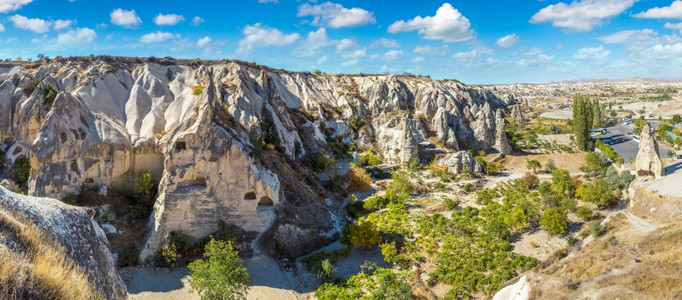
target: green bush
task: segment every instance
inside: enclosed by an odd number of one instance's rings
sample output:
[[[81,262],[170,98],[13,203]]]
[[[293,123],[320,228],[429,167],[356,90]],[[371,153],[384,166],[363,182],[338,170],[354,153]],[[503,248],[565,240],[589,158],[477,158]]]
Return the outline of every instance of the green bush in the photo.
[[[252,282],[246,269],[241,264],[242,262],[238,255],[238,252],[234,250],[231,242],[226,242],[212,239],[205,245],[205,259],[200,259],[193,262],[188,265],[188,269],[192,270],[190,284],[192,292],[196,292],[204,299],[246,299],[247,293]]]
[[[50,105],[53,103],[58,93],[58,91],[53,85],[48,83],[44,86],[43,90],[45,102]]]
[[[561,234],[565,233],[568,227],[568,220],[565,212],[560,208],[549,208],[542,216],[541,221],[541,225],[543,229],[549,232],[554,235]]]
[[[586,207],[578,207],[576,213],[579,218],[585,221],[591,220],[593,217],[593,211],[590,209]]]
[[[140,204],[136,204],[132,207],[131,211],[133,215],[136,219],[142,219],[148,216],[149,216],[149,211],[144,205]]]
[[[358,165],[363,166],[377,166],[382,163],[381,162],[381,158],[370,151],[369,153],[368,153],[364,155],[360,155],[358,158]]]
[[[199,84],[193,88],[193,95],[198,95],[202,94],[205,88],[203,85]]]
[[[22,87],[22,91],[26,96],[30,96],[41,81],[41,79],[39,78],[34,78],[24,83],[24,84]]]
[[[316,275],[324,281],[328,281],[329,280],[334,276],[336,272],[336,268],[331,262],[329,259],[326,259],[321,262],[321,266],[319,271],[318,271]]]
[[[597,220],[593,222],[590,227],[590,234],[594,236],[594,237],[598,237],[604,234],[605,233],[605,229],[604,226],[601,225],[601,221]]]
[[[457,202],[449,198],[445,198],[444,200],[443,198],[443,205],[444,205],[446,209],[451,210],[455,209],[457,206]]]
[[[582,197],[585,201],[597,204],[601,207],[606,207],[611,205],[618,201],[618,197],[614,196],[614,191],[610,185],[602,178],[599,178],[594,181],[590,183],[583,185],[584,189]]]
[[[152,208],[154,203],[154,199],[156,195],[157,190],[155,181],[152,177],[150,171],[146,170],[140,172],[136,180],[135,189],[136,196],[138,203],[145,207],[148,210]]]
[[[30,163],[28,158],[24,156],[16,159],[12,167],[11,172],[12,176],[11,177],[17,184],[21,186],[25,186],[29,178],[31,169]]]
[[[353,130],[357,132],[360,128],[364,126],[366,122],[364,118],[361,117],[351,116],[348,120],[350,126]]]

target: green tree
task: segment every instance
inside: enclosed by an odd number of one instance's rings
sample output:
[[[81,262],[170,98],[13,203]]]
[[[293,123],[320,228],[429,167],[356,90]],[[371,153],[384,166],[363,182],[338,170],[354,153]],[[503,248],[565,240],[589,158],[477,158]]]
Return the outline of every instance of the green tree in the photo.
[[[619,199],[613,194],[613,190],[605,180],[601,178],[597,178],[594,182],[590,183],[584,185],[584,190],[582,196],[585,201],[595,203],[601,207],[609,206]]]
[[[331,263],[330,259],[324,259],[321,263],[320,268],[317,273],[317,276],[323,280],[326,281],[330,280],[334,275],[336,272],[336,267]]]
[[[675,114],[672,118],[672,122],[673,124],[677,124],[681,122],[682,122],[682,118],[679,114]]]
[[[594,111],[589,98],[579,95],[575,95],[573,101],[573,123],[574,135],[576,139],[576,142],[579,148],[584,151],[590,149],[591,142],[589,134],[593,125],[594,117]]]
[[[602,120],[601,109],[600,104],[598,100],[595,100],[592,104],[593,115],[593,119],[592,123],[594,127],[598,127],[602,125]]]
[[[536,160],[532,159],[527,159],[526,162],[526,169],[530,170],[532,169],[534,173],[536,173],[538,168],[539,169],[543,167],[542,166],[540,162]]]
[[[542,228],[555,235],[564,233],[568,227],[568,221],[566,213],[560,208],[551,208],[546,210],[542,216],[540,223]]]
[[[149,170],[147,170],[140,172],[136,181],[135,188],[136,196],[137,194],[138,203],[143,205],[148,208],[152,208],[154,199],[156,195],[156,183],[151,174]]]
[[[216,299],[245,299],[249,288],[251,284],[251,279],[246,269],[241,264],[242,262],[230,241],[226,242],[211,238],[205,247],[204,259],[197,260],[189,264],[188,268],[192,271],[190,284],[192,292],[196,292],[204,299],[212,300]]]
[[[554,172],[556,170],[556,166],[553,160],[554,159],[550,159],[545,165],[545,170],[548,172]]]

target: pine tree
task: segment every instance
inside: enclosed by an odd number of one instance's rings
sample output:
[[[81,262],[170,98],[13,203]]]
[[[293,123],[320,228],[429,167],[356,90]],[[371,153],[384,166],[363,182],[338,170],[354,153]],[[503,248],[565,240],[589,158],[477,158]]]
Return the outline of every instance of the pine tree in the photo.
[[[590,131],[592,127],[594,119],[594,113],[591,101],[586,96],[576,95],[573,101],[573,126],[576,143],[581,150],[589,150],[591,142],[589,135]]]

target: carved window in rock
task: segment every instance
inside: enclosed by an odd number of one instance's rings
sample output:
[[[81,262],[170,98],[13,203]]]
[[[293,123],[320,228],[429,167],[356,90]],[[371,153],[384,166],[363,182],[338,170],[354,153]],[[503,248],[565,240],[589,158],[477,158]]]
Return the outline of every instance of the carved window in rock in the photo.
[[[267,196],[262,196],[264,197],[261,197],[258,204],[258,208],[265,208],[274,206],[274,202],[271,198]]]
[[[257,198],[255,192],[256,191],[249,191],[245,193],[244,200],[250,201],[251,200],[256,200]]]
[[[94,183],[94,179],[92,178],[86,178],[85,181],[85,183],[90,184]]]
[[[176,141],[174,147],[175,151],[177,152],[181,151],[186,150],[186,145],[185,141]]]

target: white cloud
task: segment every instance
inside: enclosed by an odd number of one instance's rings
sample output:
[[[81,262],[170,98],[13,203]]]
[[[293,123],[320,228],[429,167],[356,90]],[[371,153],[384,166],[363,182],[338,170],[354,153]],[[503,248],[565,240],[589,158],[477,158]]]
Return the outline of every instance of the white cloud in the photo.
[[[450,47],[446,45],[438,46],[430,46],[426,45],[428,46],[418,46],[414,48],[413,53],[415,53],[425,55],[443,55],[447,54],[450,50]]]
[[[643,51],[652,45],[659,44],[672,44],[682,42],[682,38],[676,34],[659,36],[657,32],[650,29],[644,29],[640,30],[629,30],[617,32],[609,35],[596,38],[606,44],[624,44],[627,50],[634,53]]]
[[[346,61],[344,61],[341,65],[345,67],[357,65],[359,62],[360,61],[356,58],[357,59],[353,59]]]
[[[317,60],[317,64],[320,65],[321,65],[327,62],[328,61],[328,57],[325,55],[326,56],[322,56]]]
[[[388,61],[393,61],[401,59],[405,56],[403,51],[399,50],[390,50],[386,52],[381,54],[374,54],[369,57],[372,59],[376,59]]]
[[[587,47],[577,50],[573,57],[575,59],[596,59],[594,60],[608,59],[612,51],[604,48],[602,44],[598,47]]]
[[[634,17],[639,18],[667,19],[682,19],[682,0],[675,0],[670,6],[662,7],[655,7],[643,12],[634,15]]]
[[[597,39],[602,41],[603,43],[610,44],[624,43],[629,40],[631,36],[636,35],[653,35],[656,33],[650,29],[644,29],[642,30],[626,30],[614,33],[610,35],[598,37]]]
[[[255,24],[245,26],[243,30],[244,38],[240,40],[238,44],[239,46],[237,51],[242,53],[251,51],[257,48],[272,46],[282,47],[290,45],[296,42],[300,37],[299,33],[285,34],[275,28],[270,28],[266,26],[262,26],[260,22]]]
[[[23,6],[32,2],[34,1],[32,0],[0,0],[0,13],[5,13],[15,11],[22,7]]]
[[[517,45],[520,41],[520,37],[518,35],[514,34],[510,34],[510,35],[505,36],[497,40],[496,45],[500,48],[504,49],[508,49],[512,48]]]
[[[382,39],[375,40],[369,47],[370,49],[383,48],[398,48],[400,47],[400,43],[393,39],[381,38]]]
[[[356,41],[352,39],[347,38],[341,40],[336,46],[336,53],[342,57],[348,59],[366,57],[366,48],[361,46]]]
[[[113,10],[110,14],[111,23],[120,26],[127,28],[135,28],[143,23],[142,22],[138,15],[135,12],[135,10],[124,10],[120,8]]]
[[[9,19],[13,24],[16,27],[21,29],[28,30],[32,31],[36,33],[45,33],[49,31],[52,25],[50,21],[43,20],[38,18],[30,19],[24,16],[18,15],[12,15]]]
[[[452,58],[457,58],[461,59],[468,58],[475,58],[480,56],[482,54],[478,51],[476,50],[472,50],[470,51],[462,52],[458,52],[451,55]]]
[[[667,45],[660,44],[654,45],[642,52],[642,57],[649,59],[660,59],[665,60],[676,59],[680,59],[682,56],[682,43],[677,43],[673,44],[665,44]]]
[[[177,24],[180,22],[184,21],[185,19],[182,15],[172,14],[158,14],[153,20],[156,25],[163,26],[172,26]]]
[[[193,26],[197,26],[200,25],[200,24],[205,22],[206,21],[202,18],[198,16],[195,16],[192,20],[192,24]]]
[[[441,40],[447,43],[454,43],[467,41],[474,38],[474,33],[471,27],[470,21],[448,3],[444,3],[436,12],[435,16],[431,16],[423,17],[419,16],[407,21],[400,20],[390,25],[388,29],[389,33],[407,32],[417,30],[423,39],[432,40]]]
[[[55,30],[59,30],[70,27],[73,23],[73,21],[71,20],[57,20],[53,22],[53,27]]]
[[[212,42],[212,39],[210,37],[206,36],[204,37],[199,39],[196,44],[198,48],[199,47],[202,48],[208,45]]]
[[[57,38],[57,43],[63,45],[75,45],[92,43],[96,39],[97,35],[95,31],[89,28],[76,28],[63,33],[60,33]]]
[[[571,31],[591,31],[594,27],[602,25],[606,19],[616,16],[620,14],[632,6],[636,0],[581,0],[574,1],[569,4],[561,3],[547,6],[539,11],[530,19],[530,23],[536,23],[552,22],[553,26],[562,28]]]
[[[664,24],[664,28],[668,29],[679,30],[682,34],[682,23],[673,23],[667,22]]]
[[[327,26],[332,28],[353,27],[376,23],[373,13],[363,9],[355,7],[348,9],[337,3],[327,2],[317,5],[312,5],[306,3],[298,7],[297,17],[314,16],[313,20],[311,24],[315,26]]]
[[[5,30],[5,29],[4,25],[0,23],[0,32],[4,32]]]
[[[418,56],[411,59],[412,64],[413,63],[419,63],[425,61],[425,58],[421,56]]]
[[[548,63],[552,61],[555,57],[554,55],[538,54],[540,55],[520,59],[517,63],[518,65],[523,66],[535,66]]]
[[[277,4],[278,2],[278,0],[258,0],[259,3],[272,3]]]
[[[338,43],[338,41],[335,41],[328,38],[325,28],[320,28],[316,31],[309,32],[306,39],[301,43],[296,52],[297,55],[309,57],[312,56],[318,56],[321,54],[321,50],[326,47],[332,46]]]
[[[155,31],[157,32],[155,32],[143,35],[139,40],[141,43],[150,44],[156,43],[160,43],[178,36],[168,32]]]

